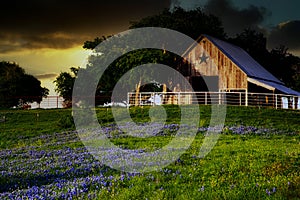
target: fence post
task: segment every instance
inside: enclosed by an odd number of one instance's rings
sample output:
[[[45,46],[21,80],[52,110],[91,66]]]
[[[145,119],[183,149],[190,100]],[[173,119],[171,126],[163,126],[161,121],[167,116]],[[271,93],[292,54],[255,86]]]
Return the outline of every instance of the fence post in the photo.
[[[275,94],[275,108],[278,109],[278,96],[279,95]]]
[[[240,91],[239,96],[239,101],[241,107],[242,104],[242,93]]]
[[[296,107],[296,99],[294,95],[293,97],[293,109],[297,108]]]
[[[56,100],[56,108],[58,108],[59,95],[58,97],[57,95]]]
[[[205,105],[207,105],[207,92],[205,92]]]
[[[245,105],[247,108],[248,104],[248,90],[246,90],[245,93]]]
[[[127,93],[127,107],[126,105],[127,109],[129,109],[130,97],[130,93]]]

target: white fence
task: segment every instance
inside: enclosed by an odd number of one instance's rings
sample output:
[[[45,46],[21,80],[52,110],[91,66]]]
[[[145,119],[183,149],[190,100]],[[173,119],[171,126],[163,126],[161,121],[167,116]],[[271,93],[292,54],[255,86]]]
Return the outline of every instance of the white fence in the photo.
[[[63,108],[64,106],[64,99],[62,97],[58,96],[49,96],[47,97],[42,99],[41,103],[39,104],[35,102],[31,104],[30,104],[32,109],[39,108],[47,109],[54,108]]]
[[[143,92],[139,93],[128,93],[127,101],[131,106],[148,105],[157,105],[172,104],[181,105],[200,104],[204,105],[219,104],[245,106],[272,107],[277,109],[281,108],[286,109],[300,109],[300,97],[296,96],[280,94],[260,93],[236,92],[177,92],[168,92],[164,93],[160,92]]]
[[[296,96],[280,94],[264,93],[251,93],[242,91],[244,92],[193,92],[195,93],[187,92],[142,92],[137,94],[133,92],[128,93],[127,100],[127,106],[154,105],[164,105],[168,104],[183,105],[197,104],[206,105],[210,105],[214,104],[225,105],[249,106],[264,107],[272,107],[278,109],[295,109],[300,110],[300,97]],[[31,104],[31,108],[61,108],[65,107],[62,97],[56,96],[48,96],[47,98],[43,98],[42,102],[39,104],[35,103]],[[102,105],[104,101],[105,102],[109,102],[108,97],[96,97],[96,101]]]

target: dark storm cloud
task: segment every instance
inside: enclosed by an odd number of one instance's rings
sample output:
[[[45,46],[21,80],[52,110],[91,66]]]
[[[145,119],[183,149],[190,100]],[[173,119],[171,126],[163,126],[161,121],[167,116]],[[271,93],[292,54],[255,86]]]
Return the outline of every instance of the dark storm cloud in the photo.
[[[97,36],[112,34],[121,31],[126,30],[129,26],[129,21],[135,21],[146,16],[157,13],[165,8],[169,8],[170,4],[170,0],[128,0],[130,1],[118,0],[105,1],[99,0],[66,0],[62,1],[54,0],[29,0],[25,1],[11,0],[1,1],[0,24],[1,24],[0,43],[0,52],[6,52],[21,49],[42,48],[46,47],[53,48],[66,48],[81,44],[87,39],[92,39]]]
[[[283,23],[282,23],[277,26],[271,31],[269,36],[268,39],[268,44],[269,48],[275,48],[280,46],[278,45],[283,45],[289,48],[289,50],[300,50],[300,21],[298,20],[296,21],[290,21]]]
[[[33,30],[31,34],[21,34],[7,31],[6,33],[0,34],[0,53],[4,53],[12,51],[16,51],[26,49],[35,49],[46,48],[63,49],[72,47],[82,43],[81,42],[92,38],[87,36],[83,36],[66,32],[57,32],[41,33]]]
[[[57,77],[59,75],[55,73],[48,73],[50,74],[45,74],[35,75],[36,78],[40,80],[44,79],[48,79]]]
[[[228,0],[209,0],[205,6],[204,10],[209,13],[214,15],[218,17],[222,20],[225,30],[231,37],[238,33],[242,32],[245,28],[250,28],[258,30],[261,30],[260,25],[268,15],[270,15],[266,8],[250,5],[245,9],[239,9],[233,5],[232,1]]]

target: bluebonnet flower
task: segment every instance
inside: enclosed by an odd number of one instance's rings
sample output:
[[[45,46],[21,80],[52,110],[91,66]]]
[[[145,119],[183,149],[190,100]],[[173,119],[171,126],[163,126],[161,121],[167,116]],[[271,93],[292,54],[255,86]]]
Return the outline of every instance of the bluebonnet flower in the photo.
[[[199,189],[203,192],[205,190],[205,186],[203,186]]]
[[[57,133],[38,136],[29,140],[33,140],[43,139],[43,149],[34,146],[7,150],[0,150],[0,163],[1,169],[0,174],[5,183],[0,185],[0,199],[69,199],[76,198],[93,196],[89,192],[104,190],[109,190],[113,182],[129,180],[136,176],[143,175],[138,173],[124,173],[117,177],[106,173],[108,169],[99,161],[95,160],[91,154],[83,147],[76,148],[64,147],[71,143],[80,141],[75,132],[67,132]],[[141,129],[135,129],[126,124],[121,128],[115,125],[110,125],[102,128],[107,136],[114,138],[128,137],[122,128],[132,129],[136,137],[154,136],[169,136],[176,133],[181,126],[177,124],[167,124],[163,125],[158,123],[154,124],[152,128],[147,129],[148,123],[140,124],[145,133],[141,133]],[[260,129],[250,126],[233,126],[228,128],[233,134],[261,134],[270,130],[266,129]],[[165,168],[161,171],[166,175],[179,175],[178,178],[183,178],[182,172]],[[133,150],[127,149],[127,151],[135,155],[142,153],[146,153],[150,156],[155,154],[148,153],[145,149],[137,149]],[[116,158],[116,152],[110,151],[107,157],[110,159]],[[213,127],[200,127],[197,131],[202,131],[213,130]],[[266,192],[269,195],[276,192],[275,186],[271,191],[267,189]],[[156,177],[149,175],[148,179],[154,181]],[[199,190],[204,191],[206,187],[202,186]],[[176,163],[182,163],[182,159],[178,159]],[[22,179],[17,179],[14,177],[22,177]],[[151,164],[155,165],[158,163],[154,162]],[[174,151],[178,150],[174,147]],[[290,181],[286,184],[290,185]],[[165,188],[161,187],[162,191]]]

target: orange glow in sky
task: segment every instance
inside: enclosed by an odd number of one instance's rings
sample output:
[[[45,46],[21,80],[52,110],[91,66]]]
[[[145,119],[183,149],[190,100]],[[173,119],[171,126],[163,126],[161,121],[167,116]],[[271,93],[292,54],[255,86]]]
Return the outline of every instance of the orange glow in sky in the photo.
[[[54,86],[53,82],[60,72],[64,72],[69,71],[69,67],[75,67],[79,66],[83,67],[85,63],[87,58],[91,51],[83,49],[81,45],[73,48],[59,50],[55,49],[49,49],[29,50],[16,52],[12,52],[8,54],[0,54],[0,59],[7,61],[12,61],[18,63],[20,67],[24,68],[26,72],[35,76],[41,81],[42,86],[47,88],[51,91],[49,95],[57,95],[54,90]]]

